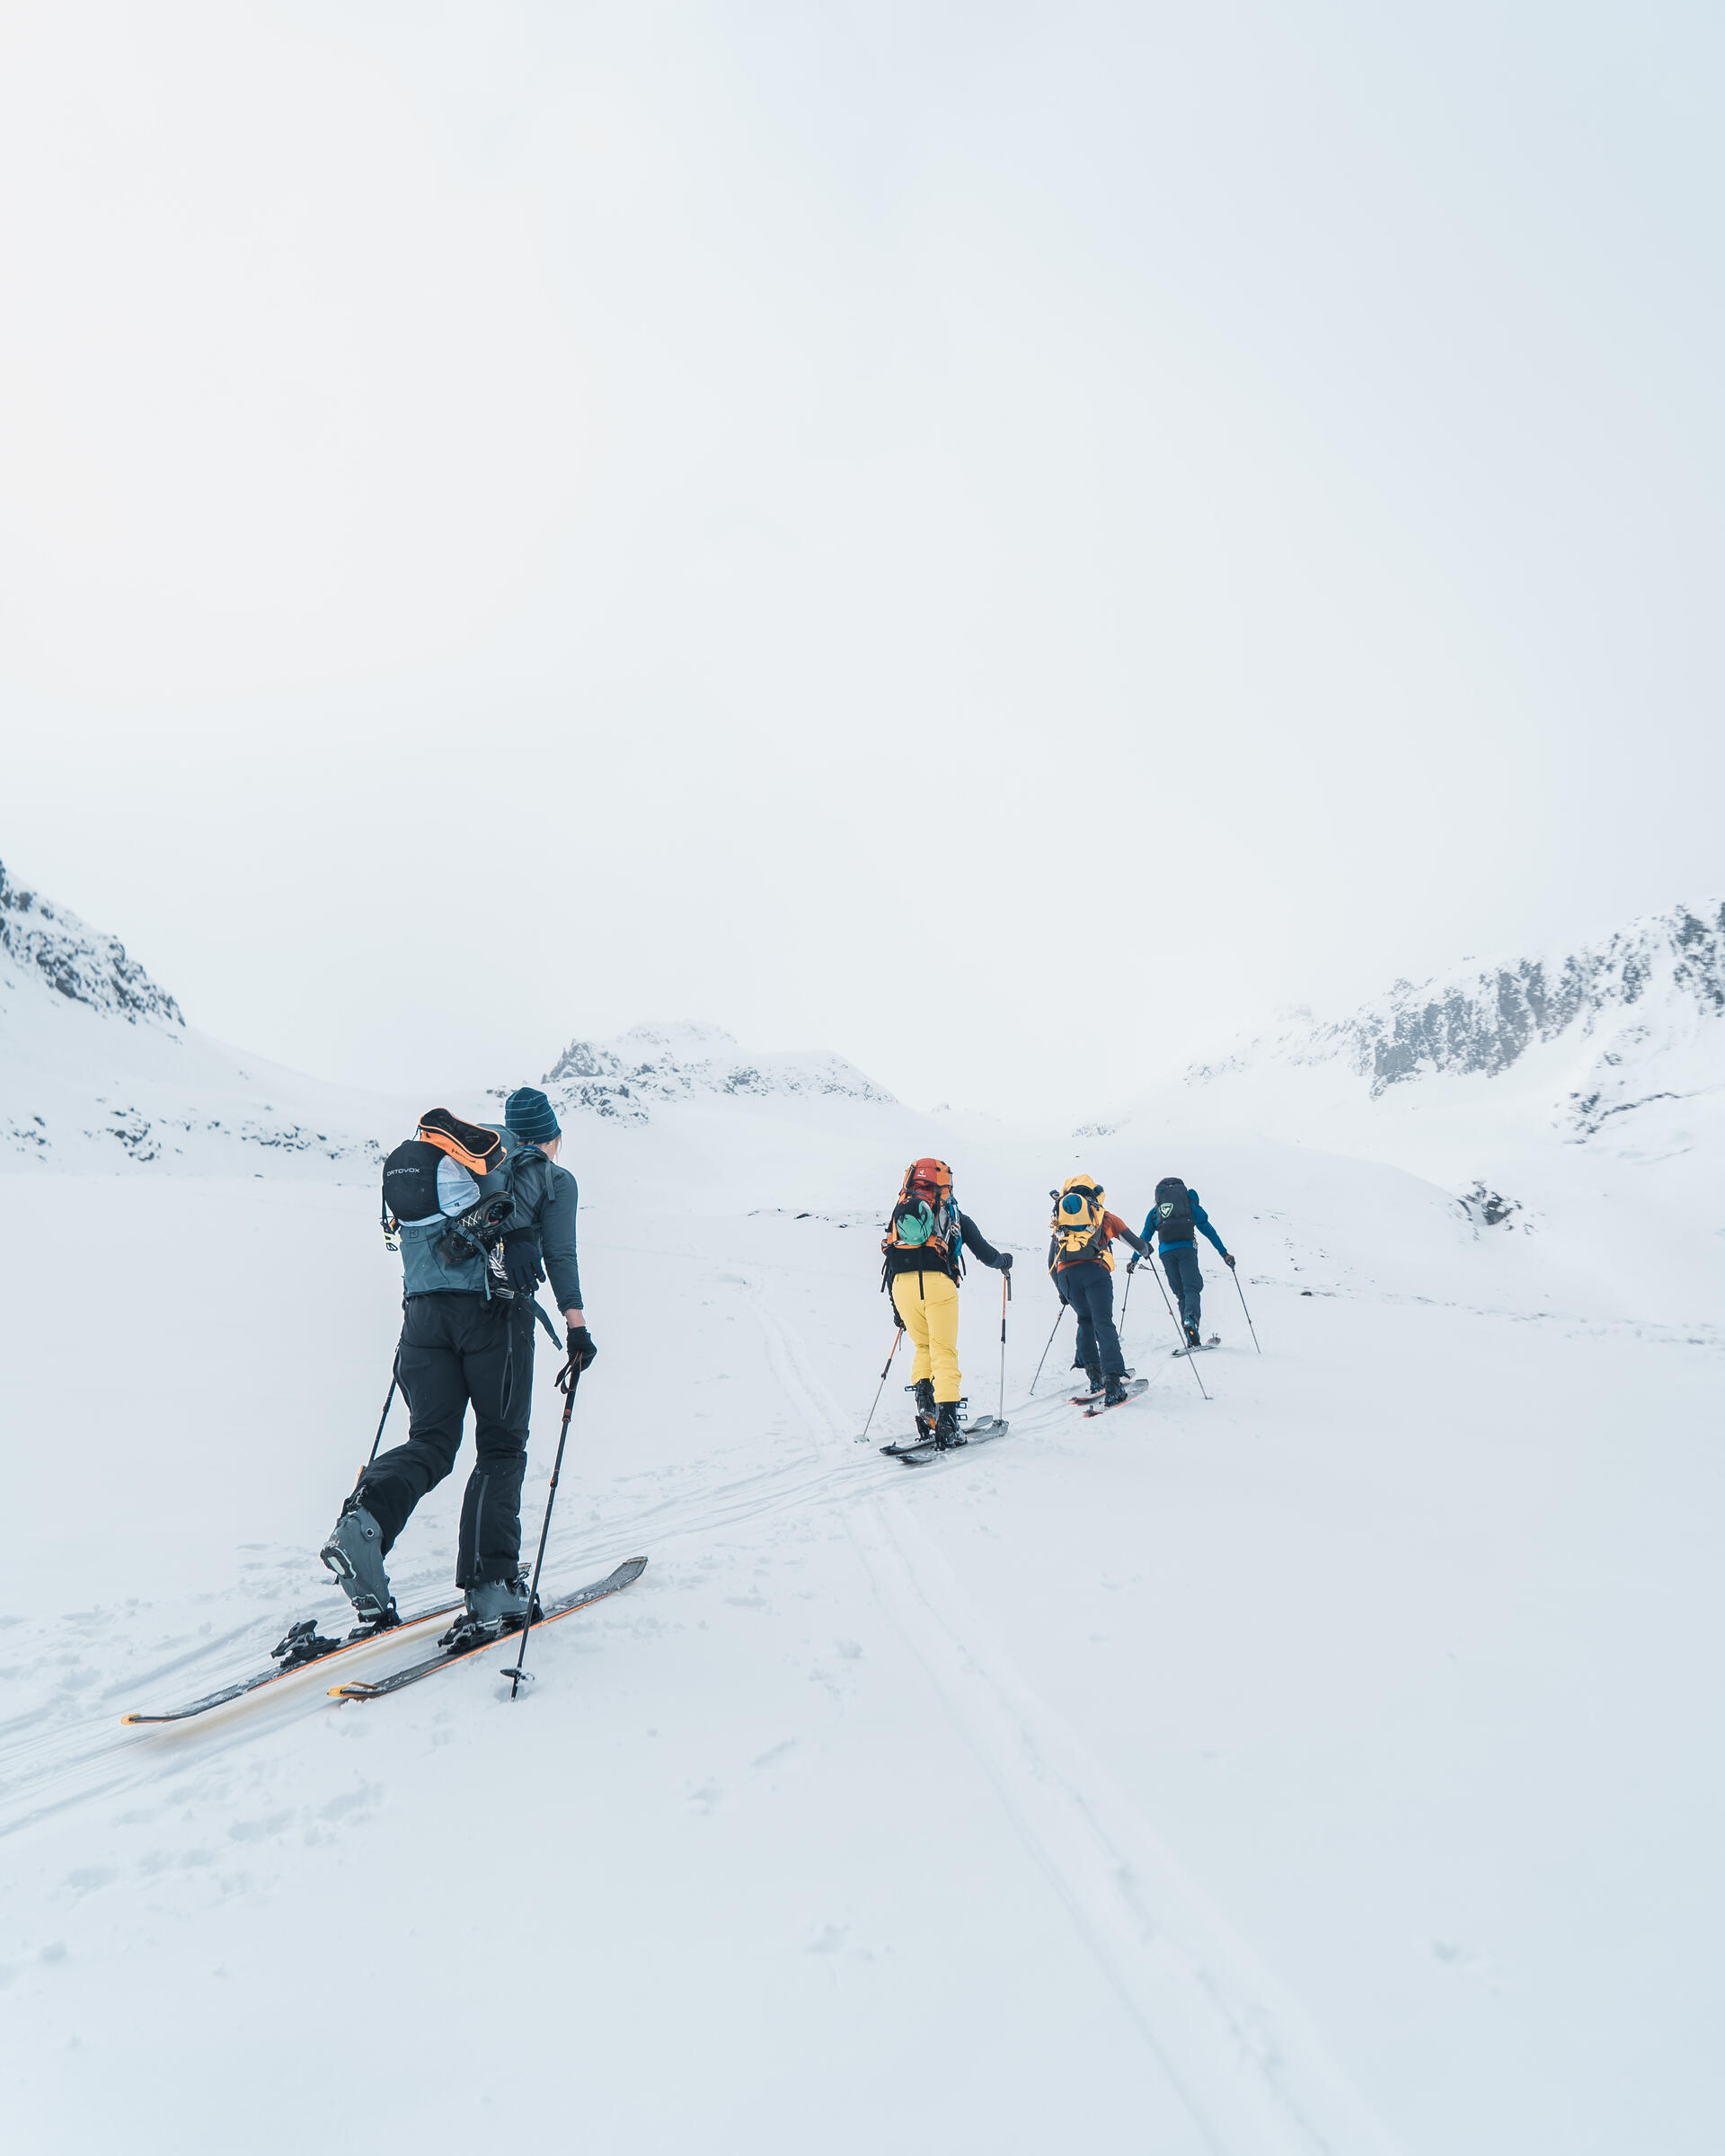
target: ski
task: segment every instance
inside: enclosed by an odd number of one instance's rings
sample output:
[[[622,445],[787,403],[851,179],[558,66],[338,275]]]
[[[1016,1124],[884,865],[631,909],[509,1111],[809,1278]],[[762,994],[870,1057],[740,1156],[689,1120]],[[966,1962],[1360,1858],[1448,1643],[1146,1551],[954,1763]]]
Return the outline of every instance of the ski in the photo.
[[[1099,1386],[1092,1390],[1088,1389],[1080,1394],[1069,1397],[1069,1404],[1085,1406],[1103,1396],[1105,1386]],[[1124,1374],[1124,1377],[1129,1380],[1135,1374],[1133,1367],[1128,1367]]]
[[[1198,1351],[1208,1351],[1220,1346],[1219,1335],[1213,1335],[1207,1340],[1200,1341],[1196,1348],[1190,1346],[1181,1347],[1170,1352],[1172,1357],[1183,1356]]]
[[[1107,1411],[1110,1407],[1123,1404],[1144,1392],[1147,1389],[1148,1380],[1133,1380],[1127,1383],[1123,1401],[1110,1402],[1101,1397],[1084,1409],[1085,1418],[1091,1418]]]
[[[446,1650],[408,1666],[375,1684],[358,1683],[331,1687],[329,1696],[338,1700],[371,1700],[394,1693],[443,1668],[451,1666],[504,1641],[518,1640],[522,1628],[517,1627],[470,1646]],[[649,1561],[645,1556],[628,1560],[605,1578],[544,1604],[534,1627],[535,1630],[622,1590],[637,1579]]]
[[[932,1438],[907,1445],[880,1447],[882,1453],[910,1467],[924,1466],[945,1454]],[[1007,1434],[1011,1421],[994,1417],[981,1418],[963,1429],[965,1445],[944,1448],[947,1453],[963,1450],[970,1445],[983,1443]]]
[[[230,1684],[176,1709],[158,1713],[133,1711],[120,1717],[122,1726],[165,1724],[193,1718],[338,1656],[386,1639],[403,1636],[418,1627],[456,1615],[463,1605],[458,1602],[418,1613],[385,1630],[367,1630],[338,1642],[318,1642],[315,1648],[270,1670]],[[290,1629],[284,1645],[300,1632],[308,1645],[317,1640],[314,1619]]]

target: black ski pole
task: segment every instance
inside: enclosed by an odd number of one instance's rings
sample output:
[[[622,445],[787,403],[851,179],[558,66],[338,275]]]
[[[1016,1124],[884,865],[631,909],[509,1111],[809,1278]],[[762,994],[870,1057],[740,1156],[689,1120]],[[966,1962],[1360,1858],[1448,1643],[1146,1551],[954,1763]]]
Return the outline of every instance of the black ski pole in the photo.
[[[526,1644],[538,1604],[538,1585],[579,1374],[571,1355],[557,1382],[565,1392],[565,1403],[530,1590],[518,1664],[501,1672],[511,1678],[511,1701],[516,1698],[520,1683],[533,1681],[524,1666]]]
[[[1003,1275],[1003,1302],[1001,1329],[1001,1357],[999,1420],[1004,1422],[1004,1379],[1007,1320],[1007,1307],[1011,1293],[1011,1272],[1006,1270]]]
[[[898,1346],[904,1336],[904,1325],[900,1323],[895,1334],[887,1361],[880,1374],[880,1380],[862,1432],[854,1442],[860,1444],[866,1442],[869,1429]]]
[[[356,1478],[356,1487],[368,1467],[376,1460],[385,1426],[399,1384],[397,1364],[392,1367],[392,1380],[368,1458],[361,1471],[361,1478]]]
[[[1176,1352],[1184,1354],[1199,1385],[1200,1393],[1208,1401],[1209,1397],[1186,1340],[1184,1330],[1173,1308],[1159,1276],[1157,1276],[1157,1284],[1180,1344]]]
[[[1127,1281],[1122,1299],[1120,1315],[1117,1331],[1124,1349],[1126,1320],[1134,1273],[1136,1267],[1128,1264],[1127,1270]]]
[[[1033,1395],[1048,1352],[1052,1346],[1055,1336],[1069,1305],[1063,1300],[1053,1328],[1039,1364],[1030,1392]]]
[[[1261,1348],[1255,1332],[1235,1267],[1231,1263],[1229,1268],[1235,1280],[1236,1289],[1242,1302],[1243,1308],[1257,1352],[1261,1355]]]

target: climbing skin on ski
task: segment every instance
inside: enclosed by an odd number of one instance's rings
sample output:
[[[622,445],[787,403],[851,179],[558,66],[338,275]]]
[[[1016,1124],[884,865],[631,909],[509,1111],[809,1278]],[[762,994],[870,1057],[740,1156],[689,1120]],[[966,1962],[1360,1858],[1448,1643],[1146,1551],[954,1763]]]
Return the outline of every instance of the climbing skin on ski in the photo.
[[[307,1619],[292,1627],[274,1653],[280,1666],[229,1684],[173,1710],[155,1713],[134,1711],[121,1716],[122,1725],[132,1726],[168,1723],[190,1719],[276,1683],[311,1666],[386,1638],[403,1638],[417,1628],[453,1616],[463,1605],[455,1602],[416,1613],[388,1627],[360,1628],[341,1641],[330,1641],[317,1635],[314,1620]]]
[[[387,1696],[500,1642],[519,1639],[519,1626],[466,1645],[458,1645],[412,1664],[374,1684],[357,1683],[330,1687],[329,1696],[338,1700],[370,1700]],[[644,1571],[649,1560],[643,1556],[626,1560],[608,1576],[573,1593],[544,1603],[533,1628],[535,1631],[627,1587]]]
[[[1119,1405],[1125,1404],[1147,1390],[1148,1380],[1134,1379],[1125,1383],[1121,1389],[1119,1399],[1110,1400],[1104,1396],[1092,1401],[1084,1411],[1086,1418],[1094,1418]]]

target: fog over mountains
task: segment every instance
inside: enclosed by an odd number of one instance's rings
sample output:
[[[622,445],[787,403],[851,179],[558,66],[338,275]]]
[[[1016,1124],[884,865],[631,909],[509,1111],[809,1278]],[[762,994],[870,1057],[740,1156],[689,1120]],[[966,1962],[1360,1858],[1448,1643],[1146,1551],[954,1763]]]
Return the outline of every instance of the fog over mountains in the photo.
[[[312,1173],[370,1166],[409,1120],[446,1092],[454,1105],[499,1107],[515,1083],[543,1083],[565,1118],[596,1117],[620,1126],[643,1126],[665,1104],[699,1100],[843,1101],[892,1107],[893,1096],[842,1057],[824,1051],[750,1054],[720,1026],[689,1021],[637,1026],[615,1040],[572,1039],[545,1071],[518,1071],[476,1093],[430,1072],[424,1098],[399,1100],[342,1087],[252,1057],[189,1027],[177,1000],[128,954],[122,941],[12,879],[0,868],[0,1157],[80,1171],[129,1165],[226,1173],[249,1156]]]
[[[1262,1135],[1396,1161],[1469,1197],[1529,1176],[1532,1158],[1578,1146],[1643,1166],[1703,1152],[1710,1189],[1725,1143],[1725,901],[1652,914],[1596,942],[1483,965],[1470,959],[1420,985],[1403,980],[1343,1019],[1322,1020],[1300,1007],[1119,1114],[1079,1126],[1081,1134]],[[128,1164],[213,1171],[248,1155],[318,1174],[367,1167],[402,1122],[453,1086],[432,1072],[424,1100],[393,1100],[273,1066],[201,1034],[117,937],[15,881],[0,864],[0,1155],[68,1169]],[[498,1104],[515,1082],[544,1083],[563,1118],[639,1127],[677,1103],[772,1101],[892,1108],[893,1096],[845,1058],[828,1051],[751,1053],[717,1024],[674,1021],[637,1026],[612,1041],[577,1036],[541,1071],[502,1073],[470,1102]]]

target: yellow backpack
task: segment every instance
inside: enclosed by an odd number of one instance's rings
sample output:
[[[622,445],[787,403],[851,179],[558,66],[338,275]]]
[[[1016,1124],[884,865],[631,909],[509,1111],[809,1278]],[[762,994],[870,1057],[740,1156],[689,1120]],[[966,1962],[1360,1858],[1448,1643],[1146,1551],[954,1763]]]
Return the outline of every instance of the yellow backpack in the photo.
[[[1110,1263],[1103,1188],[1085,1173],[1068,1178],[1057,1194],[1051,1224],[1050,1271],[1073,1263],[1089,1261]]]

